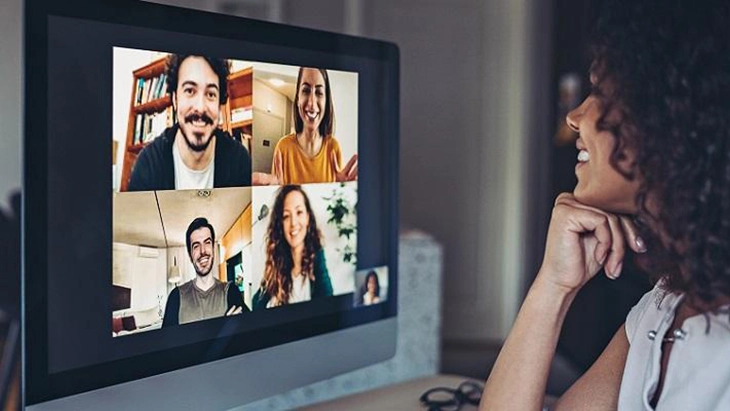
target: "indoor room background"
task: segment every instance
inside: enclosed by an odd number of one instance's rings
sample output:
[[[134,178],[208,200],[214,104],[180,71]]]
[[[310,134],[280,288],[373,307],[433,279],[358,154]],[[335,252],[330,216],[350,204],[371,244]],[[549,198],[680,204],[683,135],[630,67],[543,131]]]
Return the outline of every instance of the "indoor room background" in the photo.
[[[586,82],[587,56],[582,53],[599,1],[558,0],[540,1],[516,0],[235,0],[153,0],[160,3],[223,13],[396,42],[400,49],[400,230],[418,229],[432,236],[443,248],[440,370],[480,378],[487,377],[490,365],[512,323],[529,284],[539,268],[550,210],[556,193],[571,189],[576,154],[569,135],[561,135],[562,118],[571,98],[561,100],[561,94],[583,95]],[[600,284],[585,289],[578,298],[597,301],[587,312],[569,314],[558,351],[554,389],[559,390],[594,359],[645,285],[626,275],[609,287]],[[20,124],[4,124],[0,131],[0,184],[0,211],[11,216],[11,194],[20,187]],[[12,49],[0,48],[0,76],[18,79],[16,87],[0,89],[0,110],[9,118],[19,118],[15,102],[21,98],[20,56]],[[20,0],[0,3],[0,35],[8,41],[20,41],[20,23],[9,18],[20,6]],[[599,326],[608,331],[594,341],[578,345],[580,329]],[[599,304],[611,297],[620,302],[609,312]],[[3,277],[8,290],[17,288],[17,275]],[[289,118],[291,109],[282,107],[279,117]],[[291,128],[286,119],[282,127]]]
[[[490,359],[510,328],[526,288],[536,272],[550,208],[549,159],[553,129],[552,51],[549,31],[552,24],[551,2],[454,0],[403,0],[223,1],[203,1],[159,0],[155,2],[232,14],[307,27],[393,41],[399,46],[401,70],[400,155],[400,218],[402,231],[417,229],[427,233],[443,246],[441,341],[441,371],[486,377]]]

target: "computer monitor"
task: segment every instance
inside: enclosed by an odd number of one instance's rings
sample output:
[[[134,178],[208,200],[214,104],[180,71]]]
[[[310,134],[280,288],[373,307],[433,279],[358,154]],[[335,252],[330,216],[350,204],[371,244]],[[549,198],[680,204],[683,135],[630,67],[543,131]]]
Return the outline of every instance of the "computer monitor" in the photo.
[[[51,2],[28,0],[25,7],[23,274],[23,358],[26,404],[30,410],[123,409],[226,409],[389,358],[394,354],[397,278],[398,50],[390,43],[141,2],[124,0]]]

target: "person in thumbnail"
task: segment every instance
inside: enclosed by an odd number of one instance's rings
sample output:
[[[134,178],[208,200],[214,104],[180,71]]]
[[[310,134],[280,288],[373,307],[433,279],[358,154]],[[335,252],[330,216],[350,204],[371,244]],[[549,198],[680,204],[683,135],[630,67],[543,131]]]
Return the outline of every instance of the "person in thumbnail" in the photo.
[[[380,293],[380,289],[379,280],[376,272],[371,270],[366,276],[364,285],[364,289],[362,295],[362,305],[369,305],[376,304],[381,302]]]
[[[577,184],[572,192],[557,196],[549,225],[543,262],[491,372],[482,397],[481,410],[541,410],[550,367],[565,316],[578,291],[601,271],[610,279],[621,277],[624,257],[633,250],[640,266],[649,272],[655,285],[631,310],[597,361],[567,390],[550,410],[730,410],[730,201],[730,3],[724,0],[608,0],[595,27],[590,73],[591,93],[565,119],[577,135]]]
[[[325,69],[303,67],[299,69],[295,98],[293,102],[293,113],[295,125],[295,133],[282,137],[275,147],[271,173],[254,173],[254,184],[261,185],[321,183],[326,182],[343,182],[357,180],[358,156],[354,154],[344,165],[339,142],[334,136],[335,115],[328,73]]]
[[[308,197],[301,187],[296,185],[281,186],[274,203],[268,228],[266,242],[266,260],[263,277],[259,290],[255,293],[252,305],[255,310],[299,302],[333,295],[333,290],[327,267],[320,233]]]
[[[167,92],[171,96],[176,122],[142,150],[133,167],[128,186],[128,191],[139,191],[251,186],[251,160],[248,152],[244,146],[218,127],[221,116],[222,106],[227,101],[227,77],[229,73],[229,61],[201,56],[171,54],[166,61]]]
[[[163,321],[163,327],[193,322],[205,319],[239,314],[246,309],[241,294],[236,286],[230,282],[222,282],[215,277],[215,232],[213,227],[206,218],[198,217],[191,222],[186,233],[186,245],[188,253],[196,274],[195,278],[173,289],[167,300]]]

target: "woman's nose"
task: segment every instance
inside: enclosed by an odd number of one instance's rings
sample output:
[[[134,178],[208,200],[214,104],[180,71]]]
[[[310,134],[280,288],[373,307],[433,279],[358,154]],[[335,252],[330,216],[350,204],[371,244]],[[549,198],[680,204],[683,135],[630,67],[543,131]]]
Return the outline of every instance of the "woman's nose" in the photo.
[[[580,119],[582,115],[583,109],[583,104],[576,107],[567,114],[565,120],[570,129],[576,132],[579,132],[579,125]]]

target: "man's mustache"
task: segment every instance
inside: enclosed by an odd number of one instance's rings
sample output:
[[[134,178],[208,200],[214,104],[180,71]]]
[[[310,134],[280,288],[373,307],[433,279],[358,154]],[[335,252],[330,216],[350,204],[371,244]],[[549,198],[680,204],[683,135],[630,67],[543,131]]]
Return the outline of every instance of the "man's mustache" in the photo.
[[[185,117],[184,119],[186,123],[190,123],[196,121],[203,121],[207,124],[211,125],[215,122],[210,117],[203,113],[204,114],[191,114]]]

